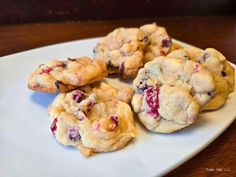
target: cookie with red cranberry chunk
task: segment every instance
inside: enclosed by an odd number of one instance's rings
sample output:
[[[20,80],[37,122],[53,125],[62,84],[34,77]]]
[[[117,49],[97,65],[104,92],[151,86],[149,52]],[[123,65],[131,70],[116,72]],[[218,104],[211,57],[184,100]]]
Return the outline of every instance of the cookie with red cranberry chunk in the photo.
[[[215,91],[215,83],[211,74],[198,63],[188,60],[166,57],[158,57],[153,60],[145,64],[144,68],[140,69],[136,78],[133,83],[133,88],[135,89],[135,93],[132,99],[132,105],[133,109],[138,115],[139,119],[146,128],[153,132],[170,133],[181,129],[188,126],[193,123],[194,123],[198,116],[201,109],[214,97]]]
[[[181,58],[185,60],[192,60],[199,63],[204,67],[211,73],[214,78],[216,85],[216,96],[202,109],[205,110],[213,110],[218,108],[222,106],[226,101],[230,92],[234,91],[234,68],[230,65],[222,54],[216,50],[211,48],[205,49],[207,50],[203,50],[193,47],[187,47],[189,48],[185,48],[173,51],[167,55],[171,57]]]
[[[100,60],[93,60],[84,56],[83,58],[70,59],[70,58],[66,61],[53,60],[45,64],[40,65],[39,68],[34,71],[30,76],[28,82],[28,88],[36,91],[52,93],[59,92],[65,92],[73,90],[79,86],[83,86],[92,83],[101,79],[107,75],[107,70],[106,66],[104,62]]]
[[[145,62],[147,62],[159,56],[164,56],[168,54],[171,49],[172,45],[172,41],[165,28],[160,26],[158,26],[154,23],[152,24],[147,24],[140,27],[140,30],[144,32],[144,34],[148,37],[149,41],[148,45],[145,49]]]
[[[57,141],[66,146],[72,146],[80,150],[83,155],[87,157],[99,152],[107,152],[121,149],[127,145],[136,135],[136,129],[134,124],[133,115],[130,106],[126,103],[118,99],[116,95],[104,92],[104,90],[100,91],[99,89],[104,86],[99,85],[96,87],[92,87],[88,86],[84,87],[80,90],[75,90],[68,93],[62,93],[57,96],[49,108],[49,113],[52,124],[51,129]]]
[[[107,66],[109,74],[118,74],[124,78],[131,78],[135,77],[138,71],[143,65],[143,50],[147,44],[148,39],[140,29],[136,28],[117,28],[106,36],[101,39],[100,40],[94,49],[95,58],[104,60]]]
[[[199,49],[192,47],[190,48],[185,48],[186,53],[187,52],[191,59],[200,63],[209,71],[213,74],[223,78],[223,79],[227,81],[229,87],[229,91],[232,92],[234,90],[235,82],[234,73],[234,69],[229,63],[226,59],[224,55],[215,49],[213,48],[208,48],[203,51]]]
[[[229,86],[229,90],[231,93],[234,89],[235,83],[234,73],[234,69],[229,63],[226,59],[224,55],[215,49],[211,48],[208,48],[204,50],[194,47],[187,47],[185,48],[176,50],[171,52],[168,56],[173,57],[179,56],[180,57],[185,56],[185,59],[189,59],[200,63],[209,71],[214,75],[220,77],[227,82],[228,88]]]

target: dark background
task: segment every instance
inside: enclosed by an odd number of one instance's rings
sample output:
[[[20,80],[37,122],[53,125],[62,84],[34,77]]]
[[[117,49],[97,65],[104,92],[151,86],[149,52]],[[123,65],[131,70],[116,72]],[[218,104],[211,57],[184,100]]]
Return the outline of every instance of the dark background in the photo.
[[[41,22],[71,21],[98,20],[106,20],[117,19],[147,17],[194,16],[219,15],[236,15],[236,0],[109,0],[39,0],[0,0],[0,24],[13,24],[18,23]]]

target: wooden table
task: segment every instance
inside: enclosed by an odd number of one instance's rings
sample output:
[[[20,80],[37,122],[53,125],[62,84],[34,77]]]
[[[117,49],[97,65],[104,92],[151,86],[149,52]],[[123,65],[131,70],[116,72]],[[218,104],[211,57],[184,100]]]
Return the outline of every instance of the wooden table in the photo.
[[[67,41],[99,36],[105,35],[112,30],[117,27],[123,26],[128,27],[136,27],[146,23],[155,22],[166,27],[169,33],[172,37],[202,48],[213,47],[221,51],[227,58],[231,62],[236,63],[236,17],[232,16],[216,17],[195,17],[163,18],[132,19],[109,21],[102,21],[72,22],[50,23],[25,24],[11,25],[4,25],[0,26],[0,56],[6,55],[30,49],[46,45]],[[236,122],[234,121],[228,129],[206,148],[190,160],[168,174],[165,176],[189,176],[193,177],[198,176],[217,176],[221,177],[236,176],[236,137]],[[223,172],[217,171],[216,168],[221,169],[226,169]],[[214,171],[209,171],[209,169],[215,169]]]

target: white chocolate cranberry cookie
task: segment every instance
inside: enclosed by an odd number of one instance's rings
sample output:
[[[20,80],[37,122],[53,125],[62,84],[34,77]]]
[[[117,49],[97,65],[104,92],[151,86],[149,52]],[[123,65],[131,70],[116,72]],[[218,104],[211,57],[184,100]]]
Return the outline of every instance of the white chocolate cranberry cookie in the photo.
[[[66,146],[72,146],[80,150],[83,155],[90,156],[95,153],[113,151],[123,148],[130,140],[136,136],[136,131],[134,123],[133,116],[130,106],[126,103],[120,100],[119,94],[111,91],[112,89],[104,83],[102,83],[94,87],[87,86],[77,90],[67,93],[62,93],[57,96],[49,108],[49,113],[52,124],[51,129],[57,141]],[[110,92],[108,93],[103,89],[108,88]]]
[[[107,71],[106,66],[104,62],[100,60],[93,60],[84,56],[83,58],[71,59],[70,58],[66,61],[53,60],[45,64],[40,65],[39,68],[34,71],[30,76],[28,82],[28,88],[36,91],[53,93],[58,92],[63,92],[73,90],[79,86],[83,86],[92,83],[101,79],[107,75]]]
[[[140,30],[144,32],[145,36],[147,36],[149,40],[148,46],[145,49],[145,54],[144,59],[145,57],[145,62],[149,61],[159,56],[164,56],[168,54],[172,46],[172,41],[165,28],[163,27],[158,26],[154,23],[152,24],[147,24],[140,27]]]
[[[148,39],[140,29],[136,28],[118,28],[101,39],[100,40],[94,49],[95,58],[104,60],[107,66],[109,74],[119,74],[125,78],[130,78],[135,77],[138,71],[143,65],[143,50],[147,44]]]
[[[153,60],[145,64],[144,68],[140,69],[136,78],[133,83],[133,88],[136,90],[132,100],[132,105],[135,112],[138,113],[138,117],[144,126],[152,132],[169,133],[176,131],[192,124],[196,119],[202,107],[203,107],[214,97],[215,85],[213,78],[210,73],[199,64],[190,60],[185,60],[167,57],[158,57]]]
[[[196,62],[197,62],[201,63],[204,67],[214,75],[216,75],[222,78],[228,82],[230,92],[234,91],[234,81],[235,83],[234,74],[234,69],[229,63],[226,59],[224,55],[215,49],[211,48],[206,48],[208,49],[203,50],[193,47],[186,47],[188,48],[179,49],[171,52],[171,53],[167,55],[174,58],[177,54],[180,57],[185,56],[186,59],[190,59]]]
[[[216,109],[223,105],[226,101],[228,97],[229,92],[232,92],[234,89],[234,68],[228,63],[226,59],[221,53],[214,49],[210,48],[203,50],[193,47],[189,47],[187,48],[179,49],[171,52],[171,53],[167,55],[170,57],[174,57],[181,58],[185,60],[192,60],[196,62],[198,62],[209,71],[210,71],[216,83],[216,94],[215,98],[210,101],[203,109],[204,110],[211,110]]]

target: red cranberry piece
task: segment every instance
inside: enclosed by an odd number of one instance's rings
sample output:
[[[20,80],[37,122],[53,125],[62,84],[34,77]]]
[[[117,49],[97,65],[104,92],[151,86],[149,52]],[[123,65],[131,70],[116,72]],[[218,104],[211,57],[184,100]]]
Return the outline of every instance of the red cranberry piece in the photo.
[[[74,142],[75,142],[81,139],[81,137],[77,128],[73,127],[74,128],[70,128],[69,131],[69,139]]]
[[[50,128],[53,134],[55,134],[55,132],[57,129],[57,125],[56,125],[58,121],[58,118],[55,118],[52,123]]]
[[[95,106],[95,103],[91,101],[90,101],[87,106],[87,112],[86,110],[87,114],[92,108],[94,104]]]
[[[161,43],[162,43],[162,47],[166,48],[170,47],[172,42],[170,38],[166,38],[168,39],[163,39]]]
[[[158,110],[159,106],[159,100],[158,98],[159,90],[158,88],[150,87],[149,88],[145,90],[146,100],[147,103],[150,109],[147,113],[152,116],[155,117],[157,117],[159,114]]]
[[[78,103],[85,99],[85,96],[83,92],[81,91],[77,91],[73,93],[73,100],[74,100]]]
[[[200,70],[200,64],[196,64],[194,67],[194,71],[196,72],[199,72]]]
[[[117,116],[111,116],[110,119],[112,123],[109,125],[109,130],[111,131],[115,130],[119,123],[118,118]]]
[[[114,122],[117,127],[119,123],[118,118],[117,116],[111,116],[110,118],[112,122]]]
[[[44,67],[40,73],[41,74],[46,73],[44,74],[49,74],[52,70],[52,68],[50,67],[45,67],[45,69]]]

